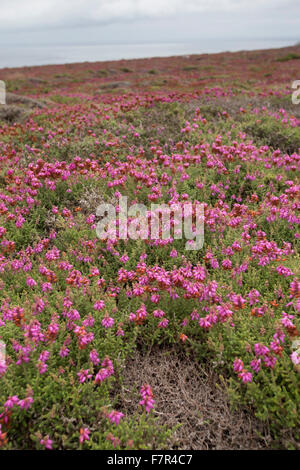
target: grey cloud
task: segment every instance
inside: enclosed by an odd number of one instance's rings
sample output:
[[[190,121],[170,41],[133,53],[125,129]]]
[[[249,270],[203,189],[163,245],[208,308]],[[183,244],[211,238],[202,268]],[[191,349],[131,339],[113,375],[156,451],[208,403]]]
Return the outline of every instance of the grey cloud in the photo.
[[[197,14],[213,12],[230,12],[242,14],[254,12],[258,14],[270,14],[274,11],[282,9],[300,13],[300,6],[298,0],[179,0],[59,0],[9,0],[0,0],[0,7],[1,31],[34,30],[40,30],[45,28],[70,27],[84,25],[107,24],[116,22],[136,21],[148,18],[159,19],[178,15]]]

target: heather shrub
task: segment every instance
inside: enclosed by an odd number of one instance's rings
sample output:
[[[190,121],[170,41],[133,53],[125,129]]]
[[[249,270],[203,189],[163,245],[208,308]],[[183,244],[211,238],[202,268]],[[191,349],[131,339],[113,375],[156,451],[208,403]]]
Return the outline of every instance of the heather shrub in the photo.
[[[262,55],[259,51],[252,59],[245,55],[191,58],[188,66],[183,58],[153,59],[153,63],[122,64],[120,71],[91,63],[88,70],[72,65],[43,70],[47,91],[35,80],[9,81],[9,88],[43,101],[44,108],[33,107],[24,121],[1,120],[0,221],[0,339],[5,348],[5,358],[0,361],[0,448],[7,449],[161,449],[178,446],[176,430],[184,425],[170,406],[163,413],[156,411],[161,395],[153,392],[154,375],[136,373],[132,384],[129,365],[138,357],[155,357],[156,351],[173,351],[167,358],[182,357],[194,364],[200,364],[207,377],[218,376],[217,387],[236,409],[245,410],[258,433],[267,428],[269,448],[296,448],[299,444],[299,290],[299,119],[289,106],[282,74],[291,78],[295,71],[293,62],[273,64],[277,57],[270,51]],[[120,195],[127,196],[128,208],[137,203],[146,205],[150,219],[152,204],[204,204],[204,245],[197,250],[186,250],[186,237],[176,239],[173,227],[168,238],[97,237],[97,207],[103,203],[112,203],[118,215]],[[203,418],[196,402],[194,420],[202,427],[214,426]],[[164,377],[167,389],[177,390],[173,377]],[[123,81],[120,73],[130,73],[131,84]],[[159,80],[150,83],[150,76],[159,73]],[[115,75],[115,81],[107,81],[107,75]],[[261,79],[253,80],[253,72]]]

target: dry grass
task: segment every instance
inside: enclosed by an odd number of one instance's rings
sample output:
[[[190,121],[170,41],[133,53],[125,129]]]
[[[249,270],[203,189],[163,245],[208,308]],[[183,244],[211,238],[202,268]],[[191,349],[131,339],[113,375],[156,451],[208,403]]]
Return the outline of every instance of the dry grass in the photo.
[[[210,450],[249,449],[268,449],[271,439],[267,426],[258,421],[252,412],[241,409],[232,412],[227,396],[220,386],[219,378],[214,371],[208,370],[200,365],[194,360],[177,351],[157,348],[144,355],[137,353],[134,359],[130,359],[123,374],[124,379],[120,392],[121,399],[118,405],[130,415],[136,412],[137,394],[142,384],[149,383],[152,387],[156,404],[155,413],[159,418],[159,422],[171,428],[180,425],[175,432],[170,443],[170,449]]]
[[[46,105],[42,101],[29,98],[25,96],[18,95],[13,93],[7,92],[5,96],[6,100],[6,104],[0,106],[0,121],[3,121],[9,124],[18,123],[23,123],[27,119],[34,108],[41,108]]]
[[[24,109],[18,106],[12,105],[1,105],[0,110],[0,121],[3,121],[9,124],[12,124],[16,122],[24,122],[28,116],[28,112]]]
[[[287,99],[272,97],[268,97],[264,99],[256,96],[239,95],[237,96],[233,96],[229,98],[217,99],[213,100],[207,97],[203,97],[198,100],[192,101],[185,106],[187,112],[191,118],[196,108],[200,108],[201,112],[204,116],[209,118],[218,117],[219,112],[225,111],[235,120],[239,120],[241,116],[240,109],[241,107],[247,109],[247,110],[256,108],[260,109],[264,106],[269,112],[278,112],[283,108],[288,113],[300,119],[300,106],[293,104],[291,98]]]

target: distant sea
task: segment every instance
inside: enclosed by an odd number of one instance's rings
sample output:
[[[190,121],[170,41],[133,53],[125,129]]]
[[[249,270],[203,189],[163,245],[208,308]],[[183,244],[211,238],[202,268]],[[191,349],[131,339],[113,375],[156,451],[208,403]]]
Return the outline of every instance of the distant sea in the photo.
[[[176,42],[121,44],[101,44],[79,45],[34,45],[19,46],[15,45],[5,46],[1,45],[0,56],[0,68],[9,67],[19,67],[52,64],[60,64],[78,62],[88,62],[157,57],[166,57],[170,56],[221,52],[232,51],[263,49],[276,48],[296,45],[300,37],[293,39],[204,39],[191,42]]]

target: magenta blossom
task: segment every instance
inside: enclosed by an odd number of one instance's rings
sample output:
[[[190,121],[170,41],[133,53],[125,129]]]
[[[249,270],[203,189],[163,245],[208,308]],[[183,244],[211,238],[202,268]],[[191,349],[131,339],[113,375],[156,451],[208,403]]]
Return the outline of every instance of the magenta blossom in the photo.
[[[113,411],[108,414],[108,418],[110,419],[111,423],[118,425],[121,419],[124,415],[122,412],[114,411]]]
[[[90,439],[89,434],[90,436],[90,430],[87,428],[80,428],[80,444],[81,444],[85,441]]]
[[[46,450],[52,450],[52,446],[53,442],[49,437],[49,435],[46,436],[40,440],[40,444],[44,446]]]

